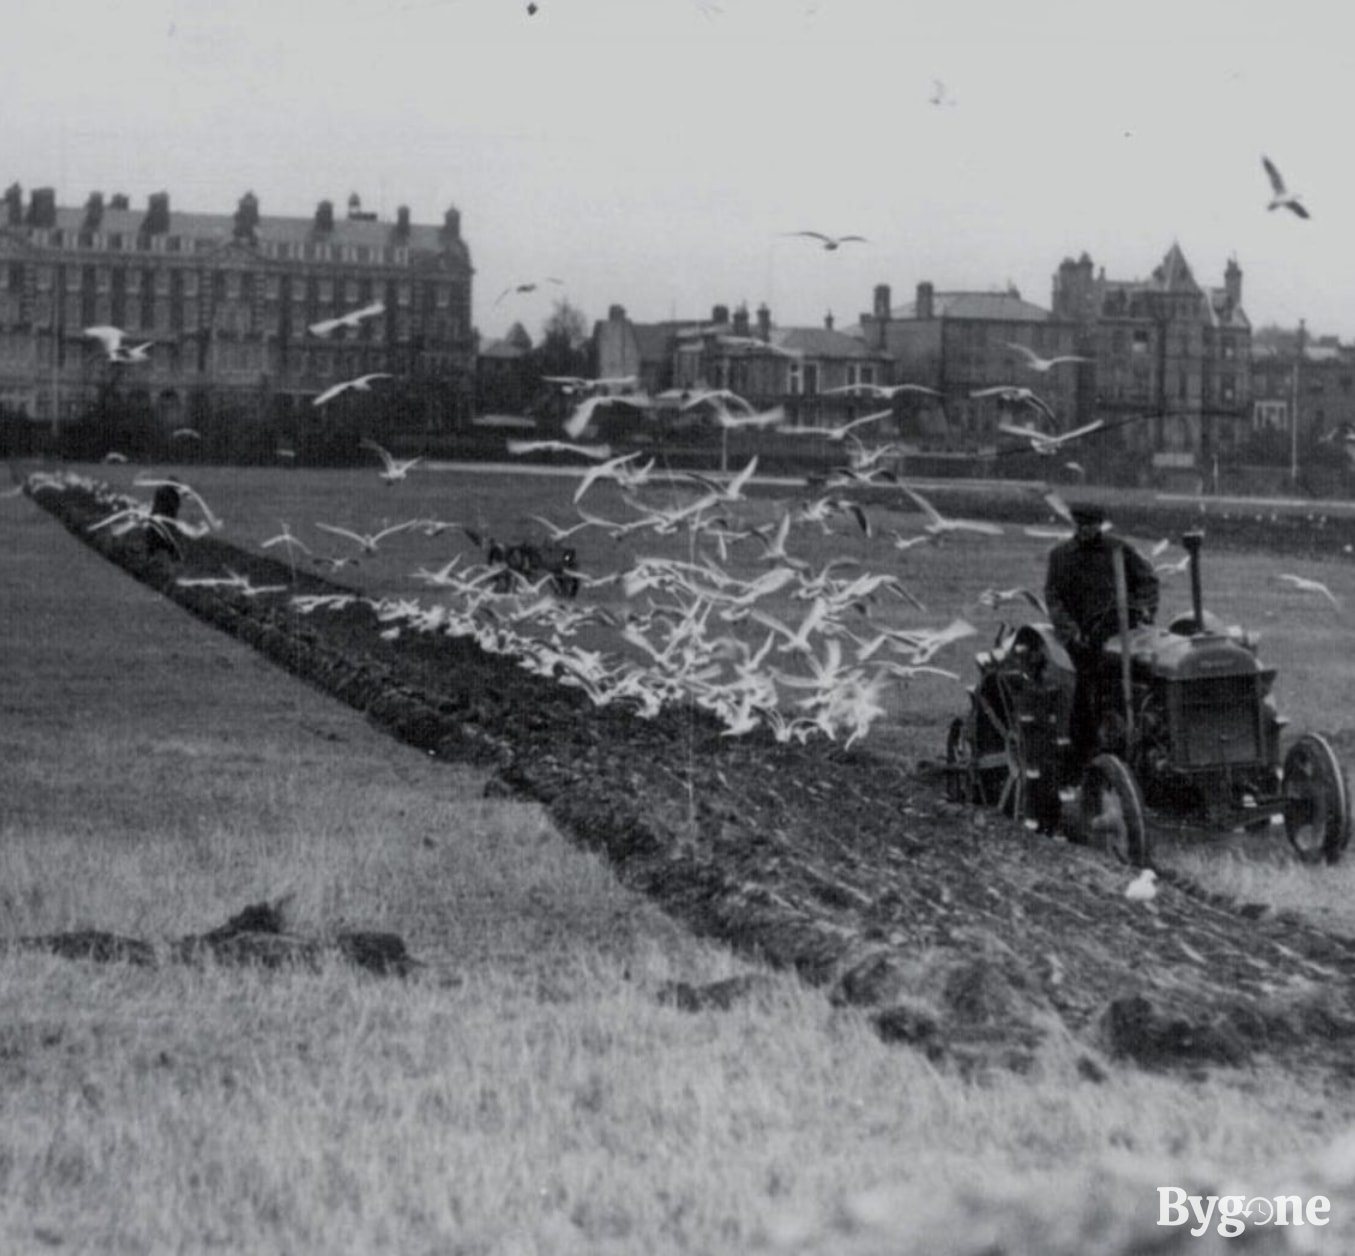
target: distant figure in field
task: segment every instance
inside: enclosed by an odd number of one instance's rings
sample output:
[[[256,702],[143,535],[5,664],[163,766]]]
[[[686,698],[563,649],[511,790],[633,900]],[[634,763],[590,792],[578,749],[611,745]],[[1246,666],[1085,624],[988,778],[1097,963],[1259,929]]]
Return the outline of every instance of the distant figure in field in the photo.
[[[175,561],[182,561],[183,553],[172,526],[152,523],[145,531],[145,542],[148,555],[166,554]],[[156,488],[152,501],[152,517],[176,520],[183,499],[178,489],[168,484],[162,484]]]

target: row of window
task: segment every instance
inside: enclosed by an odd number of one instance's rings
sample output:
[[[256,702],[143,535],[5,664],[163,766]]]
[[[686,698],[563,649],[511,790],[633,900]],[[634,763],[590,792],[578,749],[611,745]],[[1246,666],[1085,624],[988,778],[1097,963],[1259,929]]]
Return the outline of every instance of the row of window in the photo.
[[[50,266],[34,266],[31,277],[37,292],[48,292],[61,283],[69,293],[124,291],[135,295],[152,289],[158,294],[178,293],[191,298],[209,289],[215,299],[253,301],[261,291],[265,300],[276,301],[289,294],[292,303],[318,302],[326,305],[340,300],[346,308],[371,301],[376,295],[404,307],[413,303],[417,287],[407,279],[390,285],[355,276],[287,276],[230,269],[209,271],[95,266],[67,267],[63,270]],[[445,283],[417,285],[418,303],[425,308],[447,309],[452,306],[454,293],[466,303],[466,291]],[[29,277],[28,265],[19,261],[0,267],[0,292],[22,293]]]
[[[132,251],[147,253],[196,254],[210,253],[235,242],[233,236],[209,237],[188,237],[163,233],[148,235],[138,233],[75,231],[56,228],[34,228],[29,231],[29,241],[39,247],[85,250]],[[280,260],[334,262],[361,264],[408,265],[410,248],[399,245],[366,245],[321,241],[294,241],[259,239],[251,247],[261,256]]]

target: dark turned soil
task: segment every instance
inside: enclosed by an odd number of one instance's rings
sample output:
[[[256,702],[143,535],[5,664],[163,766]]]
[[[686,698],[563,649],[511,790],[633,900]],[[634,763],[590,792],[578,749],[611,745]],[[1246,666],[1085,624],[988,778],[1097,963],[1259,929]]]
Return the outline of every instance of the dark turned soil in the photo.
[[[1160,1069],[1268,1063],[1347,1078],[1355,1027],[1355,942],[1286,913],[1221,900],[1170,877],[1149,904],[1123,897],[1132,872],[1092,851],[1031,833],[997,816],[947,801],[938,783],[864,747],[845,751],[823,742],[787,748],[760,734],[731,740],[702,712],[670,709],[654,720],[591,705],[585,695],[529,673],[463,639],[406,633],[386,641],[370,605],[298,615],[279,597],[248,598],[231,589],[178,586],[176,576],[218,575],[226,565],[261,584],[291,583],[297,593],[335,593],[342,587],[209,538],[186,544],[182,563],[148,555],[141,539],[86,531],[106,510],[83,489],[45,490],[35,498],[83,540],[194,614],[248,642],[285,668],[364,712],[395,735],[443,759],[480,762],[497,770],[491,788],[539,801],[573,840],[604,853],[622,881],[650,895],[689,927],[824,987],[835,1001],[865,1007],[880,1033],[964,1069],[1030,1067],[1047,1035],[1069,1033],[1092,1048],[1085,1065],[1095,1075],[1094,1052]]]

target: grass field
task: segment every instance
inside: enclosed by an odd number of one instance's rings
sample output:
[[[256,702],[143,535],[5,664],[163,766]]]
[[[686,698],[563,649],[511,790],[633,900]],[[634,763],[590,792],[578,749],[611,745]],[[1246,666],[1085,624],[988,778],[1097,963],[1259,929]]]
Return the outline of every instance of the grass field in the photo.
[[[157,940],[213,926],[248,902],[293,892],[301,929],[320,934],[342,927],[395,929],[428,965],[404,983],[363,977],[335,962],[318,974],[85,965],[26,953],[0,956],[0,1251],[498,1252],[995,1251],[995,1234],[1032,1253],[1114,1252],[1157,1238],[1155,1186],[1179,1181],[1255,1195],[1322,1189],[1333,1198],[1333,1225],[1302,1251],[1351,1250],[1355,1169],[1338,1140],[1353,1115],[1349,1093],[1264,1070],[1227,1071],[1183,1081],[1104,1065],[1105,1082],[1086,1081],[1071,1043],[1049,1047],[1034,1075],[968,1084],[874,1038],[862,1018],[779,976],[762,998],[723,1014],[686,1015],[655,1000],[662,980],[708,981],[746,966],[686,936],[561,838],[534,807],[481,797],[481,774],[425,759],[105,565],[24,499],[0,501],[4,611],[0,613],[0,937],[88,926]],[[315,519],[366,530],[413,515],[457,519],[506,535],[530,512],[567,518],[570,480],[422,475],[387,490],[372,474],[202,470],[188,477],[226,520],[226,539],[255,545],[286,521],[311,544]],[[1279,699],[1297,727],[1326,727],[1350,750],[1348,618],[1275,582],[1276,562],[1259,555],[1210,556],[1207,601],[1223,616],[1263,630],[1263,656],[1280,670]],[[1039,584],[1045,545],[1019,536],[908,551],[845,535],[819,541],[898,568],[930,611],[883,603],[878,613],[933,624],[965,612],[987,634],[998,621],[971,602],[987,585]],[[1186,852],[1207,873],[1348,922],[1349,873]],[[929,679],[902,692],[882,742],[908,754],[934,754],[963,689]],[[378,592],[424,592],[407,573],[450,556],[449,541],[410,536],[338,577]],[[585,569],[599,571],[677,542],[582,542]],[[1316,563],[1303,571],[1355,596],[1355,569]],[[599,487],[595,508],[620,507]],[[947,661],[969,673],[963,647]]]

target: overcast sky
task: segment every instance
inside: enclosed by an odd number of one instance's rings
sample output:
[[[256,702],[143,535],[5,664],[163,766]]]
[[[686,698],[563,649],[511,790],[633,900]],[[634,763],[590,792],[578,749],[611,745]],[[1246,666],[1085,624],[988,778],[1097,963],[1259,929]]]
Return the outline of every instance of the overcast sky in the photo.
[[[1045,308],[1060,259],[1087,251],[1112,279],[1145,277],[1178,240],[1200,283],[1219,285],[1228,256],[1239,258],[1252,325],[1278,322],[1355,339],[1355,165],[1347,140],[1355,114],[1355,21],[1339,5],[1220,0],[1050,3],[1020,0],[543,0],[531,16],[524,0],[52,0],[12,7],[0,51],[6,138],[0,184],[56,187],[60,204],[81,204],[92,190],[129,193],[134,207],[164,189],[176,209],[227,212],[251,189],[265,213],[308,215],[326,198],[342,213],[350,191],[386,218],[407,203],[415,221],[437,223],[456,204],[475,267],[474,322],[489,337],[520,319],[534,337],[561,291],[592,321],[618,302],[637,320],[705,316],[713,304],[768,304],[778,325],[852,324],[883,281],[903,303],[922,279],[941,289],[1017,288]],[[1269,211],[1261,153],[1272,156],[1314,216]],[[791,233],[805,229],[868,237],[831,252]],[[506,288],[552,276],[566,285],[496,300]]]

